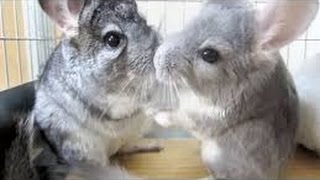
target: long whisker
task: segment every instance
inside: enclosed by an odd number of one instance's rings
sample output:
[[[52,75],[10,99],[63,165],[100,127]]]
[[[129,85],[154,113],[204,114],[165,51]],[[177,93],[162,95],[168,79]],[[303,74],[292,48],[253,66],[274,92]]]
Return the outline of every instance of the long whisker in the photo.
[[[173,87],[175,91],[178,98],[179,100],[181,98],[181,94],[176,83],[173,83]]]
[[[118,93],[121,94],[125,92],[126,92],[126,91],[132,84],[136,78],[136,75],[131,76],[127,81],[126,79],[123,83],[123,84],[120,85],[120,89],[121,88]]]
[[[141,71],[142,74],[146,72],[145,71],[147,68],[149,64],[147,63],[149,62],[145,62],[145,63],[142,68]]]

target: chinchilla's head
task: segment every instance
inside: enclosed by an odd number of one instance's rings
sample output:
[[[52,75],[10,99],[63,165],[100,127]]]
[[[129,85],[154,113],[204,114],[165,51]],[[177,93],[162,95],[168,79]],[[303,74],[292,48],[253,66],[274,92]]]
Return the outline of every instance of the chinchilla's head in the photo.
[[[260,10],[250,3],[242,0],[207,0],[198,15],[183,30],[164,40],[163,44],[158,49],[154,61],[157,79],[170,89],[170,92],[178,91],[179,92],[189,89],[205,97],[211,97],[213,92],[224,92],[230,89],[238,90],[244,84],[250,84],[249,79],[257,73],[277,63],[274,56],[279,49],[292,41],[305,31],[315,16],[318,7],[317,0],[303,1],[270,1]]]
[[[104,92],[113,93],[119,93],[123,92],[129,94],[136,93],[151,86],[154,72],[153,59],[155,51],[158,45],[158,34],[149,26],[144,18],[139,15],[136,2],[133,0],[39,0],[41,7],[59,26],[65,34],[62,44],[61,53],[64,59],[63,68],[70,73],[77,83],[88,89],[97,89],[102,88]]]

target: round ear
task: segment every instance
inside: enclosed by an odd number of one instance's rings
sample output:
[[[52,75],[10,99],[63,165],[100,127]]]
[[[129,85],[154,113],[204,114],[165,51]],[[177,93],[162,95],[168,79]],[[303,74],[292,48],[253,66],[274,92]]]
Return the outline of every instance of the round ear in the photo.
[[[211,4],[218,4],[223,5],[227,7],[229,6],[233,6],[244,5],[248,3],[246,0],[203,0],[203,5],[205,6]]]
[[[38,0],[41,7],[46,14],[54,21],[58,24],[58,25],[66,35],[71,35],[71,36],[77,33],[78,25],[78,18],[82,8],[85,0]]]
[[[68,6],[71,14],[76,15],[78,16],[81,10],[84,5],[84,0],[68,0]]]
[[[256,18],[258,25],[258,42],[259,48],[266,50],[275,50],[279,49],[293,41],[305,32],[308,28],[316,16],[318,9],[318,0],[274,0],[267,3],[264,8],[258,10],[256,14]]]

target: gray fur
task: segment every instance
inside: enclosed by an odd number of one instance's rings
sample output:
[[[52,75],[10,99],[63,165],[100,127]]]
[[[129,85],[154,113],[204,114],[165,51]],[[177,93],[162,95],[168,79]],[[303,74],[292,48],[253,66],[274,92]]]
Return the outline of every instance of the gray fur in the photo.
[[[33,167],[32,151],[33,141],[33,134],[34,134],[32,126],[32,121],[26,120],[26,116],[22,116],[21,121],[19,118],[19,124],[17,127],[17,136],[13,142],[10,148],[6,153],[5,163],[4,176],[3,178],[6,180],[19,180],[23,179],[38,180],[40,179],[36,171]]]
[[[16,127],[17,131],[16,137],[12,143],[9,149],[6,151],[5,166],[3,178],[5,180],[20,180],[24,179],[29,180],[38,180],[42,179],[51,180],[63,180],[70,171],[70,167],[66,166],[61,162],[59,162],[59,158],[51,148],[46,140],[34,125],[34,119],[26,115],[22,115],[16,118],[18,126]],[[60,169],[60,167],[64,167],[64,171],[57,174],[56,169]]]
[[[9,150],[6,153],[4,175],[3,180],[39,180],[43,179],[46,180],[68,180],[81,179],[85,180],[90,179],[100,180],[111,179],[140,179],[129,174],[117,165],[108,166],[107,168],[99,166],[90,165],[85,162],[78,163],[70,165],[61,160],[57,155],[36,126],[34,126],[33,118],[26,118],[26,116],[19,116],[19,124],[17,127],[17,135]]]
[[[256,37],[257,31],[254,16],[254,12],[249,4],[237,1],[208,1],[199,14],[184,30],[165,40],[158,50],[155,56],[155,64],[157,77],[162,85],[162,89],[167,89],[170,98],[160,101],[161,108],[156,115],[156,121],[165,126],[178,126],[187,129],[202,141],[202,157],[209,170],[219,178],[234,179],[254,179],[277,178],[280,171],[285,165],[295,147],[295,140],[298,118],[297,112],[298,102],[294,85],[281,57],[278,52],[265,52],[258,50]],[[221,58],[214,64],[207,63],[198,55],[200,50],[208,47],[213,48],[219,51]]]
[[[150,97],[149,93],[153,88],[154,70],[152,61],[158,42],[158,35],[138,13],[135,1],[131,0],[86,0],[82,9],[79,14],[77,31],[71,36],[66,36],[56,48],[47,62],[39,79],[36,89],[36,102],[32,115],[36,123],[44,133],[57,152],[60,157],[70,164],[84,163],[94,167],[98,166],[103,167],[108,166],[110,156],[115,154],[119,149],[128,143],[132,143],[145,133],[151,122],[144,112],[144,105],[148,103]],[[52,16],[54,20],[59,20],[66,9],[61,8],[66,0],[48,1],[39,0],[44,10],[49,11],[50,7],[55,7],[52,13],[47,13]],[[111,48],[104,42],[103,37],[108,31],[120,31],[125,37],[117,48]],[[65,31],[75,27],[66,27]],[[78,7],[77,3],[70,7]],[[61,27],[64,22],[60,21]],[[76,14],[76,10],[71,10]],[[55,14],[59,16],[54,18]],[[48,5],[45,3],[53,3]]]

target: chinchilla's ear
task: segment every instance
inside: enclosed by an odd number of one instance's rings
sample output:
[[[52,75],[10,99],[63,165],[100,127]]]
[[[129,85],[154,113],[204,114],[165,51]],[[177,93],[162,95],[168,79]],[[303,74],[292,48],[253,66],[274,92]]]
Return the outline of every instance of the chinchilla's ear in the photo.
[[[260,49],[267,50],[275,50],[279,49],[293,41],[305,32],[308,28],[316,16],[318,11],[318,0],[271,0],[262,8],[256,11],[256,20],[258,24],[258,45]]]
[[[84,4],[86,0],[38,0],[40,5],[43,10],[51,19],[55,21],[66,35],[71,36],[77,34],[78,24],[78,18]]]
[[[248,2],[244,0],[203,0],[203,5],[205,6],[209,4],[215,4],[226,5],[224,6],[229,5],[233,6],[235,5],[244,4]]]

